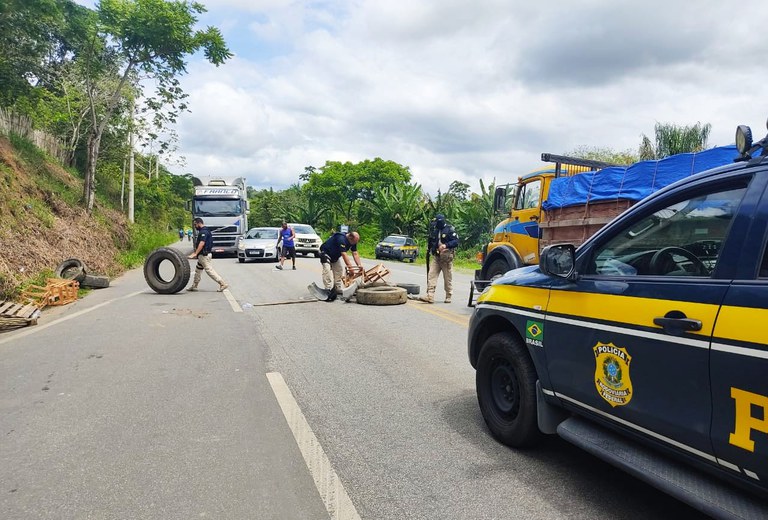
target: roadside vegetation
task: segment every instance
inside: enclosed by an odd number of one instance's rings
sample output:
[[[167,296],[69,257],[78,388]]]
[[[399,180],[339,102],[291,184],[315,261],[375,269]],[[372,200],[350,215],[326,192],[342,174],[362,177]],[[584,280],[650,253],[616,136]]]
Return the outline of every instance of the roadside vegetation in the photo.
[[[175,232],[192,224],[183,204],[193,196],[192,175],[172,175],[165,165],[184,160],[175,156],[174,122],[187,110],[186,96],[179,83],[190,55],[199,52],[214,66],[222,65],[232,56],[217,28],[198,29],[198,15],[206,10],[201,3],[176,0],[100,0],[92,10],[68,0],[8,0],[0,3],[0,260],[0,296],[11,296],[68,257],[82,258],[93,272],[110,275],[141,264],[146,253],[175,239]],[[372,258],[375,243],[390,233],[411,235],[419,244],[423,263],[429,219],[442,212],[456,228],[461,239],[456,265],[473,268],[477,251],[489,240],[494,225],[501,217],[491,209],[497,179],[483,181],[474,192],[468,183],[448,179],[438,193],[427,193],[414,181],[410,167],[378,157],[355,163],[328,162],[306,167],[287,190],[248,190],[251,203],[250,226],[274,226],[285,220],[310,224],[325,238],[343,224],[361,232],[361,253]],[[643,158],[704,148],[710,126],[697,124],[692,127],[658,124],[654,141],[644,136],[638,153],[584,147],[570,154],[624,164]],[[129,135],[136,137],[134,220],[128,221]],[[516,170],[497,182],[514,182],[522,172]]]

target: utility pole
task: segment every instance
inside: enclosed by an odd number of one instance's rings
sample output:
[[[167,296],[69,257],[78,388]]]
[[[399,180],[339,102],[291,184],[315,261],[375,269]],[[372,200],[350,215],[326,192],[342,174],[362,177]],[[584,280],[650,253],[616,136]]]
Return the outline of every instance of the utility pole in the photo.
[[[134,181],[135,169],[134,146],[134,130],[133,126],[134,122],[134,104],[132,104],[131,111],[131,128],[129,140],[129,145],[130,149],[129,156],[129,183],[128,206],[128,218],[129,222],[133,223],[135,222],[134,213]]]

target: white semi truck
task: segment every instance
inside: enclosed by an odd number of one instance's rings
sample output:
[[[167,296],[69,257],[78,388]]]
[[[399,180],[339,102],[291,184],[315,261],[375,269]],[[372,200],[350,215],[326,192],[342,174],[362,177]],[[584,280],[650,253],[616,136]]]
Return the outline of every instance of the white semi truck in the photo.
[[[205,177],[193,177],[194,191],[193,199],[187,203],[187,210],[191,211],[193,220],[198,217],[203,219],[205,226],[211,230],[213,238],[213,247],[212,252],[216,254],[236,254],[238,238],[247,232],[248,228],[247,216],[249,211],[245,181],[242,177],[229,177],[207,176]]]

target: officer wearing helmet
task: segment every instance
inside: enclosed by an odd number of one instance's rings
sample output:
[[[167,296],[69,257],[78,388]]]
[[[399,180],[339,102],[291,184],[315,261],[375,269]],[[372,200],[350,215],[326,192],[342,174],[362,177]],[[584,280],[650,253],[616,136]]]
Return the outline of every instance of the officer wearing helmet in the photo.
[[[442,271],[445,291],[445,303],[450,303],[452,296],[452,276],[454,253],[459,243],[459,238],[453,226],[447,222],[443,214],[437,214],[430,223],[428,241],[428,253],[429,253],[427,289],[426,295],[418,299],[427,303],[434,303],[434,297],[439,275]]]

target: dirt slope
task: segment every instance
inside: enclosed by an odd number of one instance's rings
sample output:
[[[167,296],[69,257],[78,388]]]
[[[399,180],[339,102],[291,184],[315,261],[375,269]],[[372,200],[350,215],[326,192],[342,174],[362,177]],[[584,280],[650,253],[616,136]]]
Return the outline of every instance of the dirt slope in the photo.
[[[116,259],[119,249],[124,248],[128,240],[126,220],[121,213],[98,205],[90,217],[74,200],[78,192],[82,192],[82,181],[52,161],[25,159],[6,137],[0,135],[0,300],[16,292],[22,283],[46,270],[54,270],[62,260],[73,257],[83,260],[91,274],[118,275],[123,269]]]

